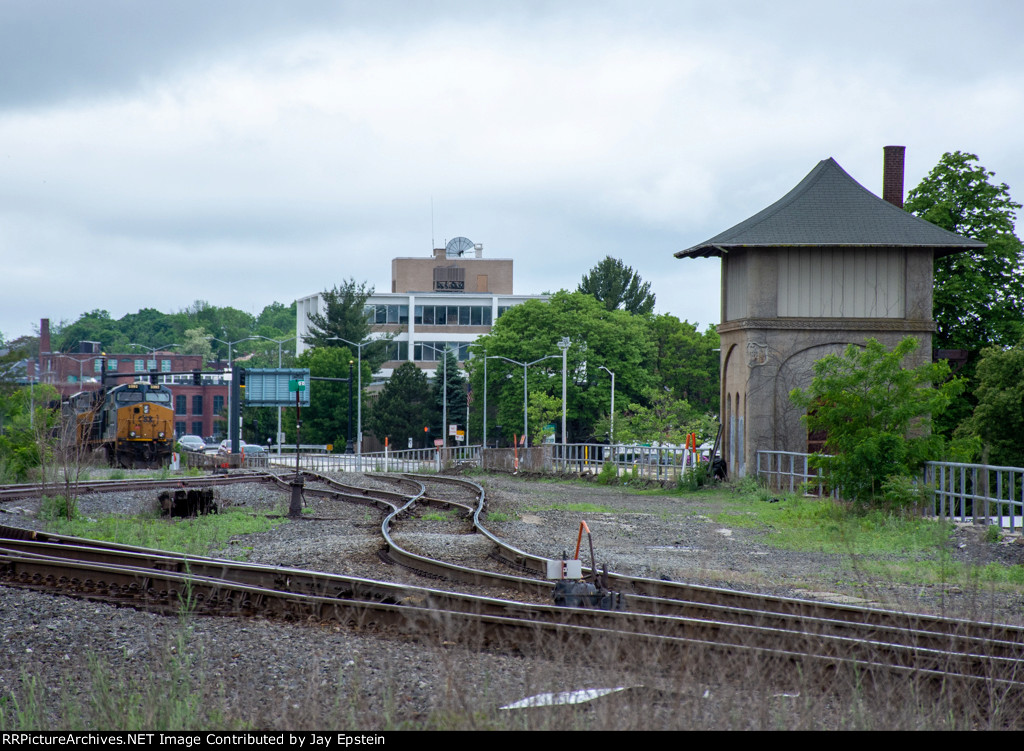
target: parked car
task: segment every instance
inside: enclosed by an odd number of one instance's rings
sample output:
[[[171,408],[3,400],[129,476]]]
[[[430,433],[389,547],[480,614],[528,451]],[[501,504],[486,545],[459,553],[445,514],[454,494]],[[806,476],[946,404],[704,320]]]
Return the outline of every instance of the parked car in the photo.
[[[247,458],[256,457],[268,457],[267,448],[259,444],[240,442],[240,447],[243,453]]]
[[[267,457],[267,451],[263,445],[248,443],[239,440],[239,451],[248,457]],[[221,456],[226,456],[231,454],[231,443],[230,439],[225,439],[220,443],[217,454]]]
[[[179,438],[177,442],[183,450],[190,452],[201,453],[205,453],[206,443],[201,437],[194,435],[186,435]]]

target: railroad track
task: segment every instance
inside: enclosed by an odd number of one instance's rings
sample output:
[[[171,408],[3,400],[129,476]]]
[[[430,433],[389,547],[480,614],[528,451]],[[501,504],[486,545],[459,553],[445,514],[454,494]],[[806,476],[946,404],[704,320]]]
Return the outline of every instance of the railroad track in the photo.
[[[521,649],[543,648],[543,642],[585,644],[606,654],[631,655],[673,664],[697,652],[800,665],[800,670],[845,671],[861,675],[895,675],[942,686],[955,682],[1013,692],[1024,690],[1024,630],[1013,627],[774,597],[614,575],[612,579],[641,607],[630,613],[572,609],[501,600],[320,573],[169,554],[36,533],[33,540],[15,540],[23,531],[0,527],[0,573],[6,583],[169,612],[188,607],[203,613],[230,615],[255,614],[290,620],[329,620],[356,627],[381,626],[435,632],[442,638],[470,638],[481,643]],[[448,480],[458,498],[440,498],[436,478],[394,478],[406,493],[351,487],[322,476],[311,476],[303,492],[378,507],[386,514],[381,529],[389,555],[414,570],[459,581],[509,586],[539,594],[551,592],[551,582],[471,569],[417,555],[398,546],[389,532],[391,523],[412,513],[420,503],[471,511],[475,529],[530,568],[545,560],[507,546],[485,530],[478,520],[485,503],[483,489],[467,481]],[[287,477],[272,480],[287,487]]]
[[[133,479],[90,481],[83,481],[70,484],[73,492],[84,495],[115,491],[175,488],[191,488],[257,482],[273,482],[277,476],[266,472],[240,472],[232,474],[189,477],[185,476],[172,479]],[[52,483],[44,484],[33,483],[0,486],[0,502],[40,496],[48,492],[63,493],[66,487],[63,483]]]

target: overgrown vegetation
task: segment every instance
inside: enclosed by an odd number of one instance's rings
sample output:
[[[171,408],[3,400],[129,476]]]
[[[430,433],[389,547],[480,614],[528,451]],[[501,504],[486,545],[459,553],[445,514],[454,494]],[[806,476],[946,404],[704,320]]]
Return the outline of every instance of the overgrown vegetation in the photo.
[[[93,519],[76,516],[70,520],[59,514],[49,513],[52,518],[47,526],[50,531],[60,534],[116,542],[129,545],[175,551],[193,555],[207,555],[227,544],[232,537],[266,531],[284,522],[284,519],[272,519],[243,510],[228,508],[219,513],[187,519],[169,519],[155,515],[130,517],[120,516],[105,516]],[[59,510],[64,510],[59,501],[50,501]]]
[[[842,356],[829,355],[814,363],[814,379],[807,389],[794,389],[790,400],[807,411],[805,419],[809,432],[822,431],[827,435],[826,454],[816,454],[811,461],[812,467],[823,470],[828,487],[838,487],[843,497],[862,507],[877,506],[884,502],[912,503],[915,495],[908,491],[908,483],[918,476],[923,463],[943,456],[943,438],[931,430],[931,421],[949,405],[965,385],[958,379],[949,379],[949,365],[945,362],[922,362],[914,367],[903,367],[919,346],[916,340],[908,336],[890,352],[877,340],[869,339],[863,348],[850,344]]]

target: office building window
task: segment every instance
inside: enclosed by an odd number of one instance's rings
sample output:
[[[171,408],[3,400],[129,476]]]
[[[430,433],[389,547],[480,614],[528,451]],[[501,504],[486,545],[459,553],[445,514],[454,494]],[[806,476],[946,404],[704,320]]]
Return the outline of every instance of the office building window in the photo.
[[[413,357],[414,361],[427,362],[440,362],[446,347],[452,351],[458,361],[465,361],[468,357],[468,348],[471,342],[452,342],[434,341],[432,342],[418,342],[414,344]]]
[[[388,342],[386,349],[386,360],[408,360],[408,342],[404,341],[393,342]]]
[[[141,359],[135,359],[134,362],[134,372],[138,373],[139,372],[145,372],[145,361]]]
[[[492,325],[492,312],[490,306],[415,306],[414,313],[414,323],[424,325],[471,326]]]
[[[193,421],[192,426],[192,434],[202,436],[203,428],[203,421]]]
[[[192,415],[203,415],[203,395],[193,395],[192,402]]]
[[[171,368],[171,360],[167,359],[163,359],[161,362],[161,372],[170,372]]]
[[[175,400],[175,414],[183,415],[186,414],[187,402],[187,397],[184,395],[176,395]]]
[[[224,396],[220,395],[213,395],[213,412],[215,416],[221,414],[224,410],[224,404],[225,400]]]
[[[409,320],[409,305],[367,305],[365,308],[365,314],[368,321],[375,324],[407,324]]]
[[[175,431],[176,437],[180,437],[185,434],[186,426],[186,422],[182,421],[178,422],[175,422]]]

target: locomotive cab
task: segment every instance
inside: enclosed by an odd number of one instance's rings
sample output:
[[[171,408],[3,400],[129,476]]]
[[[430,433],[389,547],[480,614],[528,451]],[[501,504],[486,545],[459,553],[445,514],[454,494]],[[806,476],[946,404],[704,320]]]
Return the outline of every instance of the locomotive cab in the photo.
[[[165,386],[139,382],[121,385],[110,390],[104,404],[104,416],[103,437],[108,456],[112,463],[128,467],[159,467],[169,459],[173,449],[173,412],[171,406],[171,391]]]

